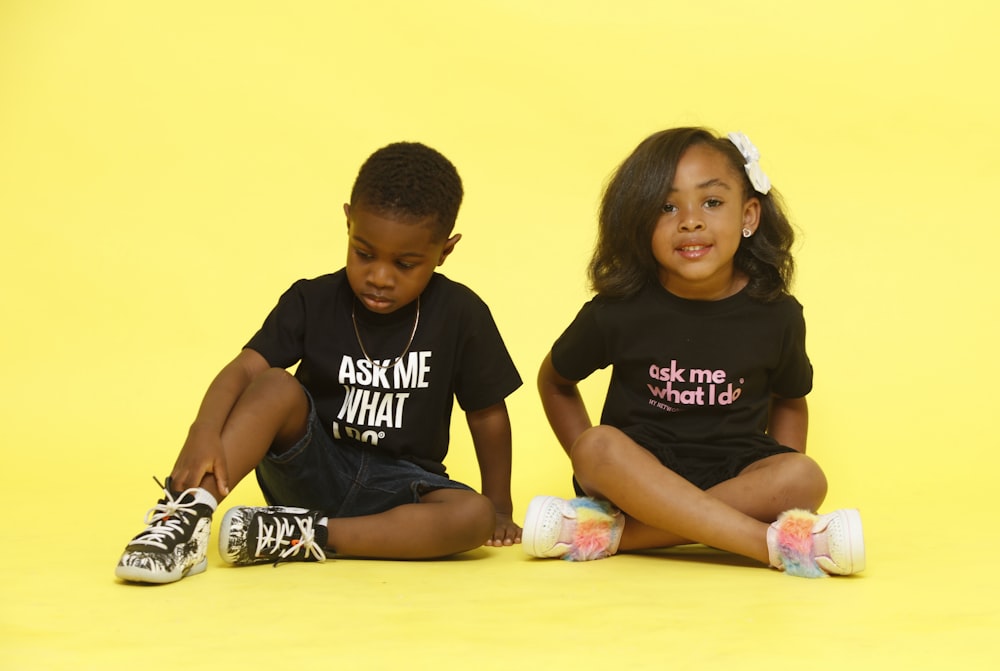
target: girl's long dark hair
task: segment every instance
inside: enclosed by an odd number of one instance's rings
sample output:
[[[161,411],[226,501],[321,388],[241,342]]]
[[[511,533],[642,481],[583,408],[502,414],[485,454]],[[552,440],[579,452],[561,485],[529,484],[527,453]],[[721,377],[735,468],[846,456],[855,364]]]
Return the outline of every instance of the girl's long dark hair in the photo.
[[[784,212],[780,196],[773,187],[767,195],[756,192],[746,175],[743,156],[733,143],[703,128],[685,127],[658,132],[645,139],[618,168],[607,185],[601,204],[597,242],[589,266],[589,276],[593,290],[601,296],[621,298],[633,295],[649,283],[658,281],[657,264],[652,251],[652,235],[672,186],[677,165],[685,150],[698,143],[714,148],[727,157],[733,168],[743,179],[744,197],[756,197],[762,206],[757,232],[751,238],[743,238],[734,258],[734,266],[750,278],[746,290],[751,297],[763,301],[773,301],[788,292],[794,272],[794,261],[790,251],[794,241],[794,232]]]

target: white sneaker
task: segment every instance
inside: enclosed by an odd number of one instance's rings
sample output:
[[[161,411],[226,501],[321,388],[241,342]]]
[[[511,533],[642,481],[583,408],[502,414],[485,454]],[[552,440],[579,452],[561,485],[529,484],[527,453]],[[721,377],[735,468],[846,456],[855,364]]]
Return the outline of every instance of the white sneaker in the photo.
[[[319,512],[296,507],[274,506],[261,507],[239,506],[230,509],[222,519],[219,532],[219,552],[225,562],[240,566],[291,561],[324,561],[326,557],[323,548],[327,541],[328,531],[325,522],[326,516]]]
[[[805,510],[793,509],[783,513],[768,529],[767,538],[770,564],[790,575],[811,578],[817,578],[829,575],[849,575],[863,571],[865,567],[865,551],[863,531],[859,512],[855,509],[841,509],[820,516]]]
[[[147,527],[131,540],[120,559],[115,572],[117,577],[131,582],[154,583],[169,583],[204,571],[207,566],[207,551],[212,515],[217,505],[215,498],[206,490],[199,488],[191,488],[181,492],[171,491],[169,477],[163,486],[164,496],[146,515]]]
[[[572,561],[582,561],[605,558],[617,552],[624,526],[624,515],[607,502],[584,497],[567,500],[553,496],[536,496],[529,504],[522,532],[522,547],[527,554],[536,557],[548,558],[559,557]]]
[[[859,511],[855,509],[844,509],[821,515],[813,527],[814,557],[817,564],[828,574],[847,575],[858,573],[865,569],[865,549],[862,525]]]

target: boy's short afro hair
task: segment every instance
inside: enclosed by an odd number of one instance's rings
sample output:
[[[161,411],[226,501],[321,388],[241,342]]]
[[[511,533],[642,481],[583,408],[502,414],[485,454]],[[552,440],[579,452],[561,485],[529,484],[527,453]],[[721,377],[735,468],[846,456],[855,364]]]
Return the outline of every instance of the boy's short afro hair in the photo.
[[[453,164],[439,152],[420,143],[398,142],[386,146],[373,153],[360,168],[351,193],[351,205],[369,208],[379,213],[404,218],[421,219],[434,216],[435,238],[446,238],[453,230],[463,195],[462,182]]]

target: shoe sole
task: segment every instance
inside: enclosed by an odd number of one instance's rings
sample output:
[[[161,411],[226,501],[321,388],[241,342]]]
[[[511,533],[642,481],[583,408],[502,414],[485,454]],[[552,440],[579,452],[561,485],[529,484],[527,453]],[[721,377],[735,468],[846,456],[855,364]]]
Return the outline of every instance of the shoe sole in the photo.
[[[847,519],[848,538],[849,548],[850,566],[843,568],[847,569],[843,575],[851,574],[860,572],[864,570],[866,565],[863,529],[859,510],[853,509],[846,509],[841,511]]]
[[[538,547],[539,540],[538,533],[542,524],[542,514],[549,503],[554,500],[558,501],[560,497],[540,495],[535,497],[531,500],[527,509],[525,520],[522,530],[522,548],[528,555],[536,557],[546,557],[553,556],[544,554],[543,549]]]
[[[186,577],[204,572],[207,567],[207,557],[185,570],[166,573],[155,573],[134,567],[120,565],[116,567],[115,576],[123,580],[138,583],[159,584],[166,584],[178,581]]]

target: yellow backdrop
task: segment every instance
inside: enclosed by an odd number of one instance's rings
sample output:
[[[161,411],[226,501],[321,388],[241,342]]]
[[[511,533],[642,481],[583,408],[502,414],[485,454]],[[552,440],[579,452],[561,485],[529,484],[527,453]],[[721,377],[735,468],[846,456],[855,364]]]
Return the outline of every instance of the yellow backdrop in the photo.
[[[873,552],[912,564],[913,590],[927,571],[954,567],[955,553],[974,560],[969,575],[986,570],[998,547],[988,509],[1000,461],[995,424],[1000,333],[995,292],[998,162],[996,70],[998,8],[987,2],[872,3],[589,1],[292,2],[228,1],[175,2],[0,0],[0,337],[4,455],[0,492],[7,528],[1,581],[25,600],[3,599],[4,647],[15,668],[66,630],[42,624],[62,602],[38,598],[55,565],[71,571],[81,555],[94,563],[72,583],[97,582],[96,603],[120,587],[109,580],[118,553],[157,494],[150,475],[166,475],[208,381],[238,351],[291,281],[338,269],[346,252],[342,210],[358,166],[372,150],[395,140],[418,140],[440,149],[458,165],[467,193],[457,229],[464,237],[442,272],[473,287],[490,305],[527,384],[509,401],[515,438],[514,498],[518,517],[534,493],[568,494],[569,468],[545,422],[534,388],[536,367],[588,294],[584,275],[602,185],[615,166],[645,135],[665,127],[694,124],[748,133],[799,229],[797,295],[805,307],[816,379],[809,449],[831,476],[829,505],[862,507]],[[972,618],[973,632],[998,624],[997,608],[971,583],[949,612]],[[479,482],[472,446],[459,416],[448,466],[454,477]],[[584,387],[593,415],[599,414],[604,377]],[[252,480],[235,491],[234,504],[261,500]],[[986,637],[964,641],[973,661],[992,644]]]

